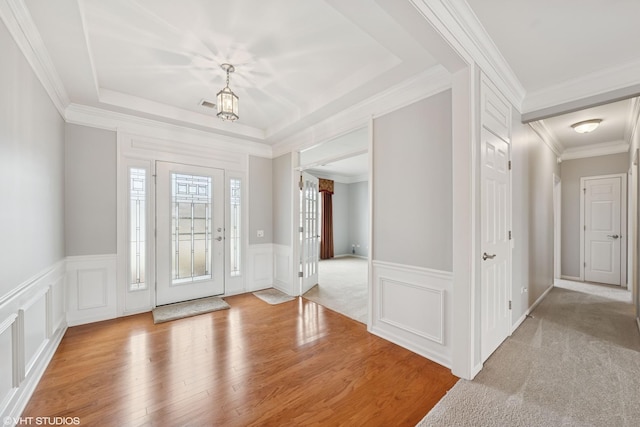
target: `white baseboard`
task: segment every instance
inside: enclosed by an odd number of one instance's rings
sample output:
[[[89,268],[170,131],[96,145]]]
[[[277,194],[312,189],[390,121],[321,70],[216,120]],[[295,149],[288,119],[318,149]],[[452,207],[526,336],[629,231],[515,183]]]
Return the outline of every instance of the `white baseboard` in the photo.
[[[639,331],[640,333],[640,318],[636,318],[636,320]]]
[[[554,285],[550,285],[546,291],[532,304],[526,312],[526,315],[530,315],[534,310],[544,299],[548,294],[554,287]]]

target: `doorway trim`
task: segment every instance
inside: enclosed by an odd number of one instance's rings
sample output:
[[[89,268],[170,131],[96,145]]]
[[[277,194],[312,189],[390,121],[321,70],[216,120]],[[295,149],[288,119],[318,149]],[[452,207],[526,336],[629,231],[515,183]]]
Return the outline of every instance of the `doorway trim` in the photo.
[[[626,219],[627,211],[627,173],[615,174],[580,177],[580,193],[580,277],[580,281],[585,281],[585,194],[584,190],[586,181],[594,179],[615,178],[620,178],[621,183],[620,192],[620,208],[621,246],[620,261],[621,287],[625,289],[627,280],[625,279],[627,272],[626,266],[627,262],[627,223]]]
[[[553,176],[554,226],[554,285],[556,280],[561,278],[562,254],[561,250],[562,248],[561,242],[562,230],[561,226],[562,222],[562,185],[560,176],[554,173]]]

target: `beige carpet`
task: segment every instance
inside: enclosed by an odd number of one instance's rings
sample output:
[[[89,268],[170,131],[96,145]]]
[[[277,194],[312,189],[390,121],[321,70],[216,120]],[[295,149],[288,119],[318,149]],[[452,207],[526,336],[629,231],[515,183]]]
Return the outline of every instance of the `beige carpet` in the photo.
[[[559,287],[554,288],[533,313],[534,318],[527,319],[516,332],[501,345],[485,364],[483,371],[472,381],[460,380],[417,426],[425,426],[624,426],[640,426],[640,339],[628,291],[613,287],[562,282]]]
[[[188,301],[180,303],[166,305],[155,308],[152,312],[154,320],[156,324],[170,321],[193,316],[223,309],[229,309],[230,307],[225,301],[218,297],[209,297],[200,299]]]
[[[274,288],[270,288],[264,290],[253,292],[253,295],[266,302],[272,305],[274,305],[294,300],[295,298],[288,295]]]
[[[349,256],[319,261],[319,285],[315,286],[302,296],[332,310],[358,321],[366,324],[368,315],[367,297],[368,299],[367,270],[367,259]]]

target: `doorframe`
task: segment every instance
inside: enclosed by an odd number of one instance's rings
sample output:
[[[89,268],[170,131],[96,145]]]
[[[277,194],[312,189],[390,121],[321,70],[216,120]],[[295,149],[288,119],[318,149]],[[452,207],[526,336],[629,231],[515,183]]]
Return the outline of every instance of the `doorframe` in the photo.
[[[626,288],[627,262],[627,223],[626,219],[627,211],[627,173],[614,174],[591,176],[581,177],[579,190],[580,194],[580,277],[580,281],[584,282],[585,278],[585,193],[584,189],[586,180],[613,178],[619,178],[621,182],[620,193],[620,213],[621,235],[620,272],[621,288]]]

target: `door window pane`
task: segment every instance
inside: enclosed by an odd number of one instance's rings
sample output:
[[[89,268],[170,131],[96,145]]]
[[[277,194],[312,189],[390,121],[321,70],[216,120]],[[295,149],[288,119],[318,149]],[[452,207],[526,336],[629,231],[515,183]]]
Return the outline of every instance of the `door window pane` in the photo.
[[[230,276],[235,277],[241,275],[241,179],[231,179],[230,182]]]
[[[129,172],[130,195],[129,206],[129,269],[130,273],[129,282],[129,290],[139,290],[146,289],[147,285],[145,280],[146,254],[146,169],[131,168]]]
[[[172,173],[171,177],[172,187],[172,284],[190,283],[197,280],[211,279],[212,275],[211,268],[211,244],[212,181],[210,177]]]

